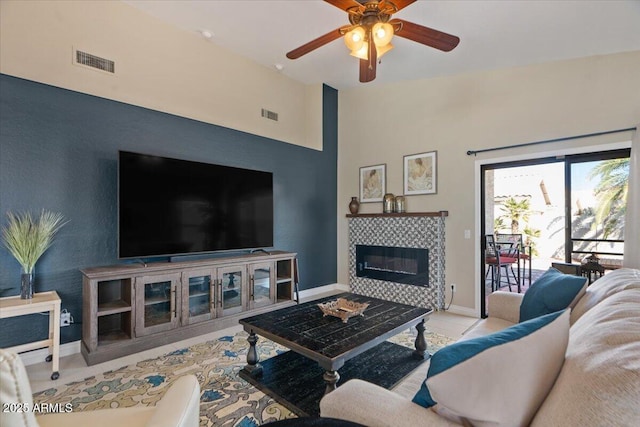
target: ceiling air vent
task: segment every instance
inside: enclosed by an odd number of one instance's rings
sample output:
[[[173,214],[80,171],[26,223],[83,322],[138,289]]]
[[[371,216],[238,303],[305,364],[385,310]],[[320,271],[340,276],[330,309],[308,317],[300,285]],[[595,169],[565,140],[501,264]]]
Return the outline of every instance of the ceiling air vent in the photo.
[[[275,121],[278,121],[278,113],[268,110],[263,108],[261,113],[262,117]]]
[[[76,64],[82,65],[96,69],[102,71],[110,73],[115,73],[115,63],[114,61],[96,56],[79,50],[75,50],[75,55],[74,59]]]

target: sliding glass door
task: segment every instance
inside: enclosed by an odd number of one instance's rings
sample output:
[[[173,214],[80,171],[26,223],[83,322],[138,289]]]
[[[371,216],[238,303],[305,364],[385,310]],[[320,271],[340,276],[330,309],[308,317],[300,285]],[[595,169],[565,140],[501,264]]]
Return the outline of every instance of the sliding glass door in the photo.
[[[628,176],[629,149],[613,151],[483,165],[481,169],[481,237],[482,253],[481,313],[486,316],[486,299],[488,294],[498,289],[506,290],[510,282],[512,291],[525,292],[533,281],[553,263],[579,264],[588,256],[596,256],[605,268],[615,268],[620,265],[624,248],[623,236]],[[497,265],[495,258],[486,258],[485,241],[487,235],[498,237],[510,235],[517,236],[522,242],[518,255],[518,262],[502,261]]]

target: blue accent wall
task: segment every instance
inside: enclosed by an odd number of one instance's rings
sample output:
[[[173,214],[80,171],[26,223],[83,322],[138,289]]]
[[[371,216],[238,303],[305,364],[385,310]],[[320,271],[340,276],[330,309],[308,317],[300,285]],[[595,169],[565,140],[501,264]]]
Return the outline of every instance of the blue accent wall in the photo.
[[[43,208],[62,213],[70,221],[58,235],[52,247],[37,263],[35,271],[36,291],[56,290],[62,299],[62,308],[70,311],[76,324],[61,329],[62,343],[81,339],[82,305],[82,279],[79,270],[86,267],[117,264],[117,234],[117,152],[123,150],[274,172],[274,248],[299,253],[300,290],[336,283],[337,219],[337,91],[327,86],[323,87],[323,151],[314,150],[202,122],[0,74],[0,224],[6,225],[6,211],[20,212],[29,210],[36,214]],[[46,314],[0,320],[0,348],[46,338],[48,323]],[[0,250],[0,296],[19,295],[21,268],[3,246]]]

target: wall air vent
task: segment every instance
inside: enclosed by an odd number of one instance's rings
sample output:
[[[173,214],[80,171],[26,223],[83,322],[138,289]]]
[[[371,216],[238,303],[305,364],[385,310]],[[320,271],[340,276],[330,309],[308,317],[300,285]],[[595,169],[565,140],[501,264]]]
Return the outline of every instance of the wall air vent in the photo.
[[[102,71],[114,74],[115,72],[115,62],[111,60],[103,58],[78,50],[74,50],[74,63],[85,66]]]
[[[278,121],[278,113],[268,110],[263,108],[261,113],[262,117],[275,121]]]

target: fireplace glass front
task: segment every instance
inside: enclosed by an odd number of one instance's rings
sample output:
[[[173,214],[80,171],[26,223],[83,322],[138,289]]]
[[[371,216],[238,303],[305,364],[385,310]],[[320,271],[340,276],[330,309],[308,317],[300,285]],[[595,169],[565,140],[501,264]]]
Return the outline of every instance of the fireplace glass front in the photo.
[[[374,246],[362,245],[356,245],[356,276],[399,283],[428,287],[428,249],[397,247]]]

